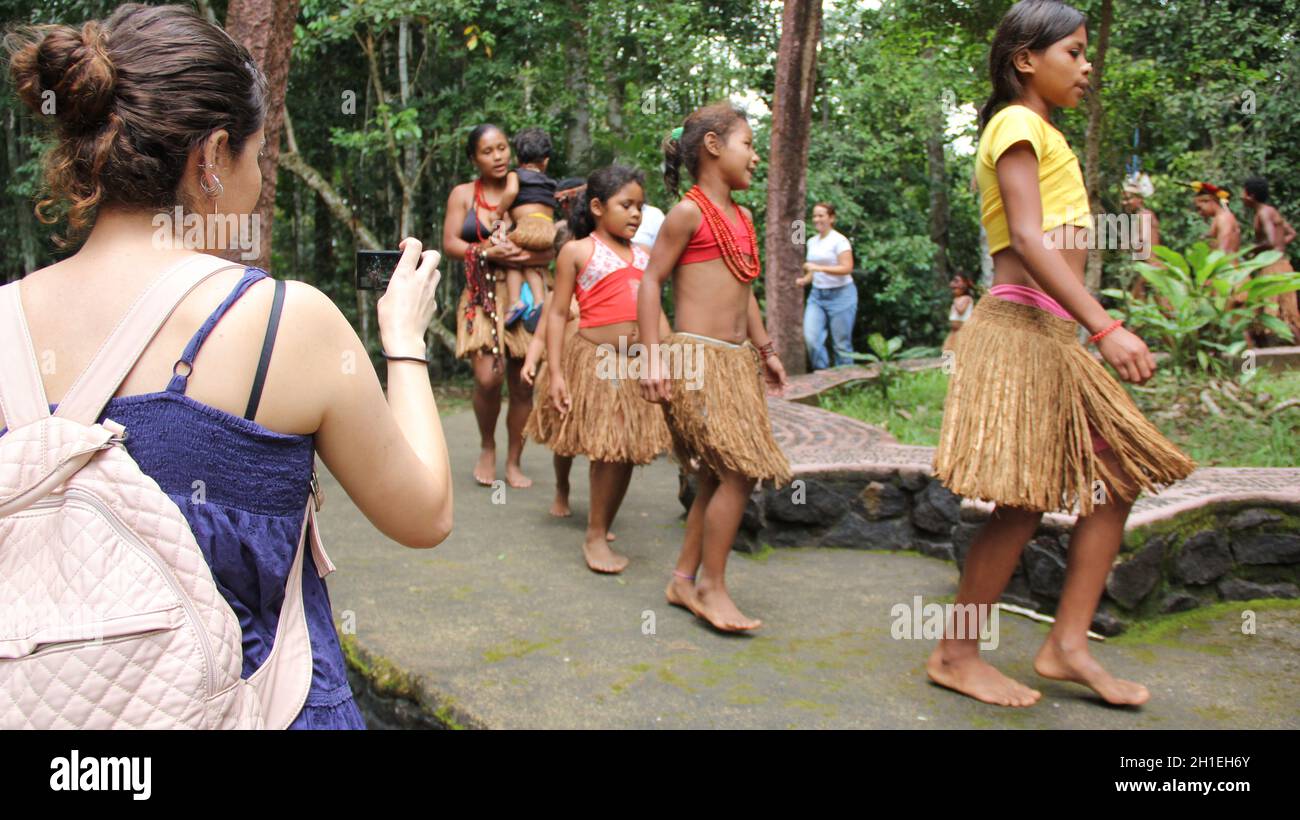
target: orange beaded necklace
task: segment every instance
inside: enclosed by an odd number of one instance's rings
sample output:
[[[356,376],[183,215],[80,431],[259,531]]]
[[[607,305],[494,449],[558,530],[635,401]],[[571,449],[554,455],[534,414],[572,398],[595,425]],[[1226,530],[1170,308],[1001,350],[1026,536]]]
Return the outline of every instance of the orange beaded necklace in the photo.
[[[738,212],[749,237],[750,245],[755,251],[754,255],[747,261],[739,248],[732,230],[728,224],[724,214],[705,194],[696,184],[684,195],[698,206],[718,245],[724,262],[732,274],[742,283],[748,284],[758,277],[761,268],[757,253],[757,241],[754,226],[743,211],[732,203]]]

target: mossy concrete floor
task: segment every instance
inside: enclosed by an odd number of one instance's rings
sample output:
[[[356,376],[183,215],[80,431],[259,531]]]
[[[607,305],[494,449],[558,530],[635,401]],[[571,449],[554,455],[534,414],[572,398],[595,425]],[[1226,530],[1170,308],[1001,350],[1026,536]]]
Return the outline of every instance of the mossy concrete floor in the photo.
[[[1003,613],[998,648],[986,654],[1000,669],[1043,690],[1044,699],[1029,710],[1008,710],[982,704],[926,683],[923,666],[932,642],[891,638],[895,604],[951,601],[958,577],[955,565],[909,553],[872,553],[849,550],[781,549],[753,558],[733,552],[727,582],[744,611],[766,622],[753,637],[721,636],[662,597],[683,532],[675,466],[662,459],[636,472],[614,530],[631,563],[622,577],[598,576],[585,569],[580,550],[587,507],[586,460],[578,459],[573,472],[573,518],[555,519],[546,514],[555,486],[549,450],[530,444],[523,465],[536,484],[527,490],[481,488],[471,478],[479,438],[470,412],[444,416],[455,478],[456,530],[444,544],[432,551],[407,550],[379,535],[328,475],[322,531],[338,572],[328,580],[336,623],[368,653],[387,659],[466,723],[496,728],[1235,728],[1300,728],[1300,602],[1235,604],[1173,617],[1094,646],[1097,657],[1115,673],[1143,682],[1153,691],[1151,703],[1138,710],[1109,708],[1081,687],[1038,679],[1032,671],[1032,657],[1047,630],[1046,625]],[[504,479],[505,430],[498,431],[499,475]],[[1242,633],[1245,610],[1254,612],[1254,634]]]

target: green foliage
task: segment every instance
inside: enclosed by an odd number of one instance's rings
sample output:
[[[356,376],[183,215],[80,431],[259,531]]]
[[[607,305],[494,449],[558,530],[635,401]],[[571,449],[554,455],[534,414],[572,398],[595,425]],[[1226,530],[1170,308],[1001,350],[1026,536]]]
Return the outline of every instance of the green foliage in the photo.
[[[1157,337],[1161,348],[1170,354],[1172,366],[1179,371],[1194,369],[1219,372],[1228,369],[1246,346],[1244,331],[1256,320],[1271,332],[1291,341],[1292,334],[1285,322],[1263,311],[1278,294],[1300,290],[1300,274],[1290,273],[1255,276],[1251,274],[1277,261],[1281,255],[1272,250],[1249,259],[1211,249],[1200,241],[1184,256],[1160,244],[1152,250],[1165,264],[1164,268],[1140,262],[1136,269],[1151,287],[1152,299],[1130,300],[1127,291],[1107,290],[1104,295],[1126,301],[1126,310],[1111,310],[1112,314],[1126,319],[1137,333]]]
[[[849,354],[852,359],[878,365],[878,373],[874,380],[880,391],[882,399],[889,401],[891,387],[903,371],[899,363],[904,360],[932,357],[938,354],[934,348],[916,348],[902,349],[905,342],[901,335],[886,339],[881,333],[871,333],[867,339],[869,352]]]
[[[525,126],[544,127],[555,140],[552,176],[581,176],[615,160],[646,171],[649,201],[666,210],[675,203],[663,189],[661,141],[695,107],[725,97],[748,104],[762,162],[752,188],[735,198],[753,210],[761,242],[765,231],[770,125],[782,3],[777,0],[670,0],[658,4],[563,0],[301,0],[286,102],[300,151],[385,245],[397,245],[403,197],[394,169],[429,154],[411,209],[415,234],[437,248],[450,187],[472,178],[463,142],[473,124],[496,121],[510,134]],[[948,298],[931,234],[932,199],[941,192],[948,199],[947,256],[951,269],[980,270],[978,199],[970,187],[976,131],[972,115],[988,95],[987,51],[994,27],[1011,0],[885,0],[825,4],[813,102],[806,202],[831,201],[838,210],[836,229],[852,240],[859,300],[854,346],[864,350],[872,332],[927,345],[943,339]],[[1119,185],[1139,128],[1141,165],[1156,178],[1157,193],[1147,201],[1160,218],[1164,244],[1189,248],[1206,230],[1179,181],[1207,179],[1239,191],[1244,177],[1264,173],[1273,185],[1273,202],[1295,223],[1300,217],[1300,75],[1300,0],[1162,0],[1156,3],[1117,3],[1101,98],[1105,108],[1099,165],[1104,210],[1119,212]],[[326,291],[352,319],[359,307],[351,284],[353,239],[300,180],[284,171],[278,177],[272,268],[277,275],[306,279]],[[39,156],[48,138],[17,105],[5,75],[0,111],[0,176],[7,198],[0,212],[0,280],[55,260],[49,229],[29,216],[39,185]],[[8,0],[6,20],[74,23],[111,14],[114,0]],[[1059,111],[1055,121],[1081,156],[1086,139],[1087,110]],[[1104,254],[1104,282],[1112,286],[1138,274],[1123,253]],[[404,20],[410,33],[408,98],[400,97],[397,40]],[[464,282],[457,265],[448,263],[440,303],[454,305]],[[1088,16],[1094,57],[1101,0],[1074,0]],[[938,136],[944,161],[936,176],[926,149]],[[212,0],[217,19],[225,18],[226,0]],[[1245,229],[1250,212],[1232,203]],[[356,112],[342,105],[350,91]]]
[[[1300,434],[1300,407],[1294,406],[1269,414],[1268,410],[1300,397],[1300,371],[1274,373],[1261,370],[1237,393],[1252,411],[1219,396],[1223,416],[1210,413],[1198,399],[1201,391],[1211,386],[1212,379],[1198,372],[1180,373],[1162,367],[1148,384],[1141,387],[1126,386],[1140,408],[1164,434],[1201,466],[1286,467],[1295,465],[1295,440]],[[862,382],[837,388],[820,396],[821,407],[884,428],[904,445],[937,446],[949,378],[940,368],[902,374],[893,384],[889,400]]]
[[[820,404],[824,409],[843,414],[885,429],[904,445],[936,446],[941,425],[948,376],[938,368],[901,375],[891,387],[890,398],[884,398],[867,384],[861,383],[839,387],[820,396]]]

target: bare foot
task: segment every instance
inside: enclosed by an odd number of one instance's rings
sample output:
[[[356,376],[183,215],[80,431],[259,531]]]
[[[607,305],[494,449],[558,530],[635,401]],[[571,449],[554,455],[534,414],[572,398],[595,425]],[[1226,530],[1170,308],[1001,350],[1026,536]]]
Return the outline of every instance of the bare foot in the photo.
[[[762,625],[762,620],[748,618],[738,608],[724,587],[696,584],[695,606],[692,611],[698,616],[704,619],[717,629],[726,632],[741,632],[755,629]]]
[[[495,448],[482,448],[478,462],[473,472],[474,477],[477,483],[483,486],[492,486],[496,480],[495,465]]]
[[[1032,705],[1041,697],[1041,693],[1006,676],[977,655],[956,659],[946,659],[942,647],[935,647],[927,663],[927,673],[930,680],[937,684],[987,703],[1004,706],[1023,707]]]
[[[563,492],[557,488],[556,496],[549,510],[550,515],[557,517],[568,517],[572,515],[568,500],[568,494],[567,487]]]
[[[1074,682],[1090,687],[1107,702],[1113,705],[1138,706],[1148,701],[1150,697],[1149,690],[1141,684],[1116,678],[1109,674],[1091,655],[1086,645],[1075,650],[1066,650],[1049,637],[1040,650],[1034,661],[1035,672],[1047,678]]]
[[[608,544],[604,537],[596,536],[595,538],[589,537],[585,540],[583,547],[584,556],[589,568],[596,572],[614,574],[622,572],[628,564],[628,558],[609,549]]]
[[[665,593],[667,601],[672,605],[684,608],[696,615],[696,597],[694,583],[674,575],[670,581]]]
[[[611,531],[607,531],[606,535],[606,539],[608,542],[612,542],[616,540],[616,535]]]
[[[507,482],[510,487],[519,489],[531,487],[533,483],[531,479],[524,475],[519,465],[515,465],[507,464],[506,478]]]

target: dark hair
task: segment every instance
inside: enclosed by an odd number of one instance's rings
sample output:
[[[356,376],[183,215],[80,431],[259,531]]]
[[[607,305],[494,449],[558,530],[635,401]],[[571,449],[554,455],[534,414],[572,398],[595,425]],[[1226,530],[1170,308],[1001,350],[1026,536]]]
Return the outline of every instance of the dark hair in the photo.
[[[130,2],[119,7],[106,21],[88,21],[79,28],[63,25],[25,26],[4,37],[11,78],[21,102],[39,115],[52,95],[58,139],[43,159],[45,196],[36,207],[37,218],[48,224],[57,220],[45,212],[49,206],[66,202],[69,233],[76,236],[92,223],[97,209],[108,204],[165,211],[181,204],[180,185],[191,151],[220,128],[228,131],[231,156],[239,156],[248,138],[264,125],[267,82],[246,48],[190,8],[176,5],[150,7]]]
[[[517,161],[521,163],[537,163],[551,157],[553,149],[552,141],[549,135],[541,128],[531,127],[517,132],[512,142]]]
[[[727,102],[718,102],[698,109],[688,116],[683,124],[681,137],[676,139],[670,136],[661,144],[665,157],[663,173],[666,188],[672,194],[677,194],[680,183],[680,166],[684,162],[693,179],[698,179],[699,158],[705,135],[712,131],[725,140],[737,124],[747,122],[747,117],[743,110]]]
[[[1266,179],[1257,176],[1246,180],[1243,184],[1244,189],[1254,200],[1267,205],[1270,196],[1269,185]]]
[[[1015,56],[1023,51],[1040,51],[1065,38],[1086,23],[1086,17],[1076,9],[1058,0],[1022,0],[1009,9],[1000,21],[990,48],[989,66],[993,91],[979,114],[979,128],[981,132],[999,108],[1019,98],[1024,93],[1024,85],[1013,62]]]
[[[468,159],[473,162],[480,143],[483,137],[491,131],[495,130],[501,132],[504,137],[505,131],[497,125],[490,123],[484,123],[474,127],[469,133],[466,144],[466,154]]]
[[[972,275],[963,271],[955,271],[951,274],[951,278],[959,279],[965,282],[968,294],[973,296],[978,294],[978,283]]]
[[[830,217],[834,218],[836,215],[836,211],[834,206],[827,202],[822,201],[814,204],[813,208],[821,207],[825,209]]]
[[[595,171],[588,177],[585,190],[579,197],[569,217],[569,224],[573,238],[580,239],[590,235],[595,229],[595,218],[591,211],[591,201],[598,198],[605,203],[627,184],[635,182],[644,190],[645,181],[643,172],[633,167],[620,165],[612,165]]]

